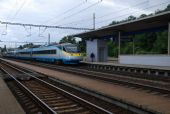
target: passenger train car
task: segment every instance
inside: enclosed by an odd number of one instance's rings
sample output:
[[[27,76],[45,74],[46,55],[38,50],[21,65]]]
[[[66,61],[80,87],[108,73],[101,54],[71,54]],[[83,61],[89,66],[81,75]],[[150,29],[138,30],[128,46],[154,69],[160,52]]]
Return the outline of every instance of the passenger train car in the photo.
[[[78,50],[77,46],[73,44],[69,43],[63,43],[65,44],[61,44],[49,46],[42,46],[38,48],[31,48],[19,50],[7,52],[5,55],[7,57],[12,57],[20,59],[27,59],[41,61],[49,62],[53,62],[59,64],[63,63],[64,64],[75,64],[79,63],[82,59],[82,55],[81,54]]]

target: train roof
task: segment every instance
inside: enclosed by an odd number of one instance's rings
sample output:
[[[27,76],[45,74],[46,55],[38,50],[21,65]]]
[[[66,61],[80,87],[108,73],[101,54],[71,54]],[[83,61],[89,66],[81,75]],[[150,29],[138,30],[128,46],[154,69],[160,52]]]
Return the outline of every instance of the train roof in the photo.
[[[61,43],[63,44],[50,45],[43,45],[39,47],[33,48],[27,48],[20,50],[16,50],[17,52],[30,51],[42,49],[48,49],[46,48],[50,49],[57,48],[59,46],[73,45],[75,44],[69,43]]]

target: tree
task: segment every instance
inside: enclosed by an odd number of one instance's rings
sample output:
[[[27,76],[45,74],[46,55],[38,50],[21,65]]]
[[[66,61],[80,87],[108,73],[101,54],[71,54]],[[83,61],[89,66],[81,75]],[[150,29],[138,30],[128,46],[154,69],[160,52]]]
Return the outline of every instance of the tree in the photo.
[[[2,52],[6,52],[7,50],[7,49],[5,44],[3,49],[2,47]]]
[[[108,48],[108,56],[111,57],[118,57],[118,46],[115,42],[111,41],[109,41],[107,42]]]
[[[127,18],[128,21],[135,20],[136,18],[136,17],[132,15]]]
[[[23,45],[23,48],[31,48],[35,45],[33,43],[30,43]]]
[[[167,52],[168,42],[167,44],[168,40],[167,38],[168,34],[167,36],[168,32],[166,31],[162,32],[157,32],[156,34],[157,38],[154,43],[153,46],[152,51],[155,52],[163,54],[167,54]]]
[[[170,3],[167,7],[167,9],[166,7],[164,11],[170,11]]]
[[[157,10],[156,9],[155,14],[158,14],[166,11],[163,10]]]
[[[19,49],[23,49],[23,46],[21,45],[17,48]]]
[[[108,25],[114,25],[119,23],[116,21],[112,21],[112,23]]]
[[[146,33],[138,34],[132,37],[135,39],[135,53],[138,54],[167,54],[167,37],[168,32],[166,31],[160,31],[158,32],[150,32]],[[117,57],[118,47],[116,42],[109,41],[108,44],[108,55],[112,57]],[[121,53],[124,54],[130,54],[132,53],[133,43],[131,42],[121,42]],[[154,12],[156,13],[147,14],[149,15],[143,14],[141,14],[138,18],[141,18],[154,15],[154,14],[158,14],[166,11],[170,11],[170,4],[163,10],[159,10],[159,9]],[[135,17],[131,15],[126,19],[119,21],[112,21],[112,23],[108,25],[112,25],[125,22],[129,21],[134,20],[137,18]]]
[[[85,40],[81,39],[83,40],[78,42],[78,47],[81,52],[84,53],[86,52],[86,44]]]
[[[146,14],[142,14],[138,17],[141,18],[147,17],[147,15]]]
[[[74,37],[70,36],[66,36],[62,38],[59,43],[69,43],[76,44],[77,43]]]
[[[21,45],[17,48],[20,49],[29,48],[33,48],[35,45],[33,43],[29,43],[27,44]]]

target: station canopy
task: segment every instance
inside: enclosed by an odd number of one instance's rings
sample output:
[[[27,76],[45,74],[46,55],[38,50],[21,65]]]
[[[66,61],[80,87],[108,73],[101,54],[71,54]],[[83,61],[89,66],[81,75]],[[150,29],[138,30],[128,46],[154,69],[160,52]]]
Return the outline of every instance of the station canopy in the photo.
[[[144,30],[157,28],[161,27],[165,27],[167,30],[168,26],[168,23],[170,23],[170,11],[169,11],[167,12],[166,12],[150,16],[138,19],[131,21],[118,24],[104,27],[94,30],[73,35],[75,37],[79,37],[83,39],[93,38],[95,39],[104,37],[108,36],[113,35],[114,32],[119,32],[117,31],[124,32],[132,32]]]

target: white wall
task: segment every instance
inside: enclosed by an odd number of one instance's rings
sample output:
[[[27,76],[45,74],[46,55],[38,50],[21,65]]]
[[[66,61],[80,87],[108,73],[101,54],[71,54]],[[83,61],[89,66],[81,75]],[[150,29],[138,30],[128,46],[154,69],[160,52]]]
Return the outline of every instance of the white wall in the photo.
[[[98,51],[97,46],[97,40],[91,40],[93,41],[89,40],[87,41],[86,42],[86,60],[90,62],[91,62],[90,54],[93,53],[94,53],[95,56],[94,61],[97,61],[98,59],[97,54],[98,56],[98,52],[96,51]]]
[[[99,48],[102,47],[104,48],[104,55],[103,55],[104,56],[104,61],[101,62],[106,62],[108,57],[108,47],[107,44],[105,40],[98,40],[98,51],[99,51]],[[99,61],[99,58],[98,58],[98,61]],[[98,52],[99,53],[99,52]]]
[[[91,53],[94,53],[95,56],[94,61],[97,62],[99,61],[99,49],[100,47],[104,47],[104,61],[107,61],[108,52],[107,45],[106,41],[102,40],[98,40],[97,39],[93,40],[92,41],[90,40],[86,41],[86,60],[90,62],[91,62],[91,58],[90,57]]]
[[[120,55],[119,62],[119,63],[124,64],[136,64],[147,65],[162,66],[170,66],[170,56],[166,55]]]

